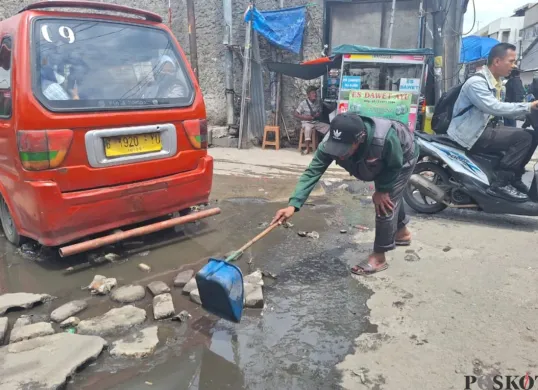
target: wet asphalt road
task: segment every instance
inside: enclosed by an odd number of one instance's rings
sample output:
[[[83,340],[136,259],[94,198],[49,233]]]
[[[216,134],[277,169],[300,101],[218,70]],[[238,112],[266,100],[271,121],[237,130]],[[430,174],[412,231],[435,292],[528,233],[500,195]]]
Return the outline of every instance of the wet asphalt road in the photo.
[[[194,316],[187,324],[169,321],[159,321],[159,344],[154,355],[145,359],[124,359],[111,357],[107,351],[77,374],[68,384],[68,389],[245,389],[339,389],[340,375],[334,367],[353,349],[354,341],[361,333],[377,331],[368,323],[366,302],[372,294],[349,276],[349,267],[368,254],[371,244],[355,244],[352,238],[357,232],[352,225],[373,226],[372,208],[367,202],[360,202],[360,195],[340,192],[305,207],[293,220],[294,227],[277,229],[245,253],[238,263],[245,274],[259,268],[277,275],[276,280],[265,279],[264,293],[266,306],[264,310],[247,309],[241,324],[233,324],[208,314],[175,289],[173,293],[176,312],[186,309]],[[60,258],[53,250],[37,248],[22,253],[4,241],[0,241],[0,285],[3,292],[23,291],[56,295],[57,300],[25,312],[13,312],[8,315],[13,321],[21,314],[48,314],[59,305],[74,299],[89,299],[90,307],[79,315],[81,319],[93,317],[119,306],[107,297],[93,297],[81,287],[87,286],[96,274],[117,278],[119,285],[138,283],[145,285],[154,280],[161,280],[170,285],[177,272],[191,268],[197,271],[211,257],[223,257],[225,253],[238,248],[264,228],[281,204],[270,203],[260,198],[223,198],[207,207],[221,207],[222,214],[182,228],[173,229],[99,251],[97,255],[114,253],[120,256],[112,263],[86,264],[93,254],[85,254],[66,259]],[[153,322],[150,292],[134,306],[145,308],[149,316],[144,326]],[[320,232],[319,240],[297,236],[299,230]],[[149,265],[152,272],[145,273],[137,269],[140,262]],[[123,335],[119,334],[107,339],[110,343]],[[340,229],[347,229],[349,233],[341,234]]]

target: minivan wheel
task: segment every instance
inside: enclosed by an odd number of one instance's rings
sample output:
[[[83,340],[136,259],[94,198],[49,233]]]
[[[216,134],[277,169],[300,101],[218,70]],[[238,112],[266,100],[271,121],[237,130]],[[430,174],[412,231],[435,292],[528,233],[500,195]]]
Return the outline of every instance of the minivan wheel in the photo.
[[[4,199],[0,199],[0,218],[2,225],[3,230],[6,237],[9,242],[16,246],[20,246],[24,240],[17,231],[17,230],[7,204]]]

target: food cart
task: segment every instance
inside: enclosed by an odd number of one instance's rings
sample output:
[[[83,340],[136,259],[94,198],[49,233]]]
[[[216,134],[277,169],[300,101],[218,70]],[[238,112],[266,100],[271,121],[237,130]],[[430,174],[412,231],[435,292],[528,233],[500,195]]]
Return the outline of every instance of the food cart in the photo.
[[[425,97],[425,87],[433,54],[432,49],[396,49],[376,48],[353,45],[340,45],[333,50],[333,55],[342,57],[340,69],[333,68],[328,71],[323,99],[326,104],[336,103],[336,108],[333,114],[345,112],[356,112],[362,115],[387,118],[399,121],[408,125],[412,131],[416,128],[422,128],[422,120],[426,106]]]

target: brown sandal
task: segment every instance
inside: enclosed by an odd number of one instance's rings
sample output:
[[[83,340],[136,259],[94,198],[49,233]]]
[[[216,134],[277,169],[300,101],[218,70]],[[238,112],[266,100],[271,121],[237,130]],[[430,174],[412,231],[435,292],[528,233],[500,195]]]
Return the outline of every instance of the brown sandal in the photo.
[[[389,265],[385,262],[381,267],[377,268],[375,268],[370,264],[366,262],[367,263],[362,263],[351,268],[351,272],[354,274],[362,276],[363,275],[369,275],[377,273],[387,269]]]

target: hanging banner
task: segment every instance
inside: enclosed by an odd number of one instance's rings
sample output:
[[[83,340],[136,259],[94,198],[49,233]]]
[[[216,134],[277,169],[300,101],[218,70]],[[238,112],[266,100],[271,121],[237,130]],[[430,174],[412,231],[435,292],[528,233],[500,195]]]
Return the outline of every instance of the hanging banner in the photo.
[[[247,9],[244,20],[247,22],[252,21],[252,28],[267,39],[271,43],[286,50],[299,54],[301,50],[306,19],[306,7],[287,8],[273,11],[265,11],[261,12],[254,7]]]
[[[406,93],[386,91],[370,90],[364,91],[351,91],[349,99],[348,111],[357,113],[357,114],[369,117],[376,117],[396,120],[409,125],[409,118],[411,110],[412,97],[412,93]]]

